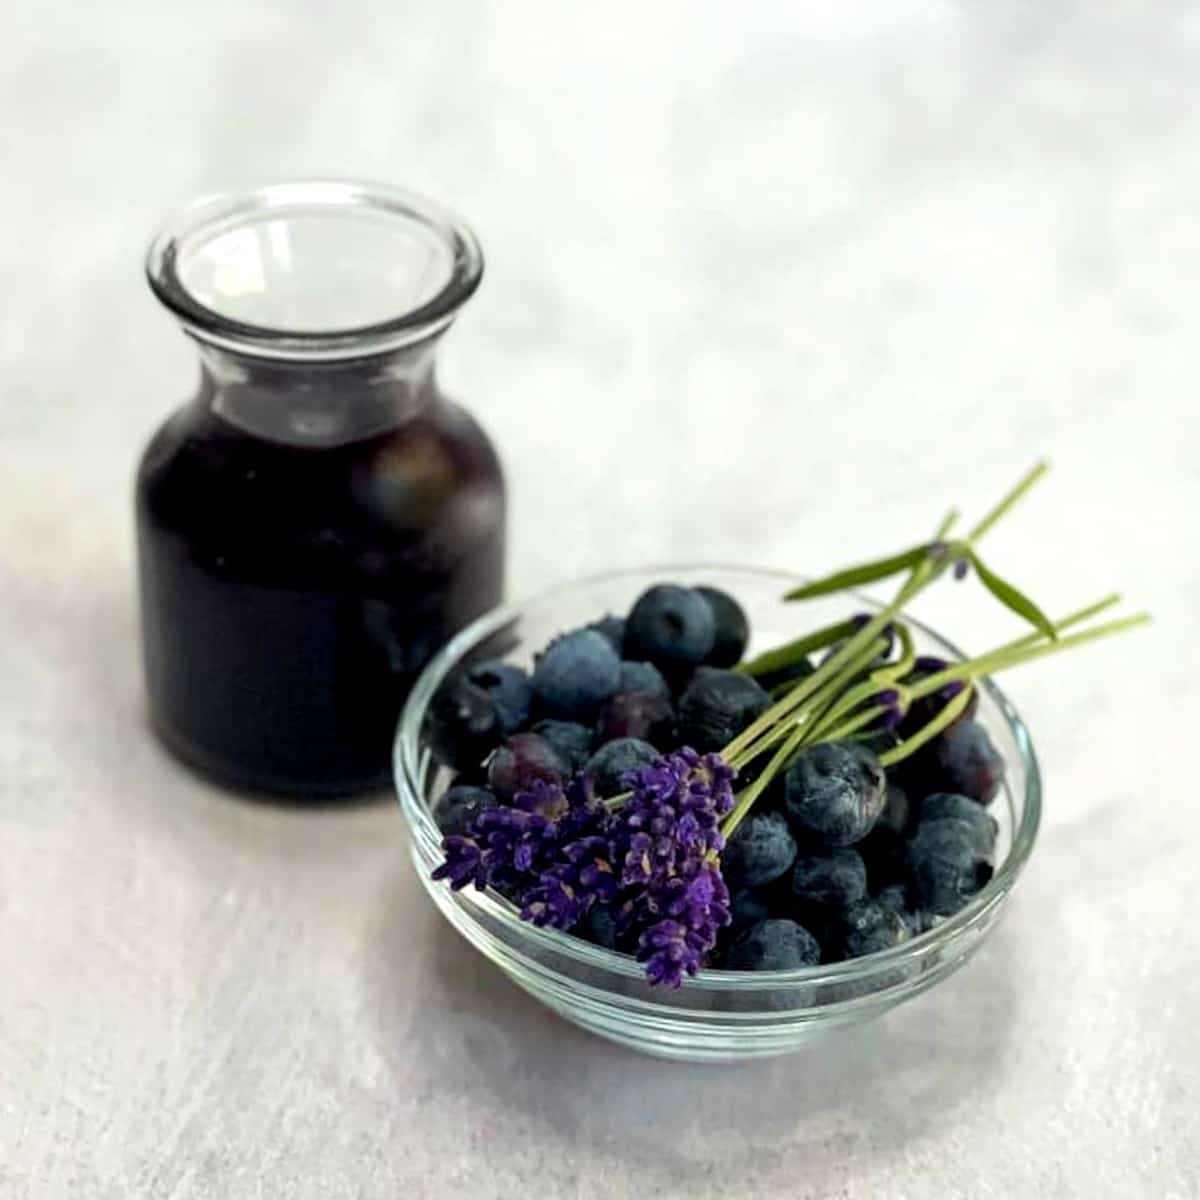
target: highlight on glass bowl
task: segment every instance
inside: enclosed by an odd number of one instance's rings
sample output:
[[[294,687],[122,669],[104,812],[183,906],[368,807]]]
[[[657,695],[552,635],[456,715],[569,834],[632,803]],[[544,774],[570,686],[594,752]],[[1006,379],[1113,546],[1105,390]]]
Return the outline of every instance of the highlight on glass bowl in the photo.
[[[456,636],[427,668],[404,708],[395,748],[396,784],[411,831],[413,863],[433,900],[455,928],[521,986],[570,1021],[646,1053],[716,1062],[788,1052],[826,1030],[868,1019],[932,986],[966,961],[993,927],[1034,845],[1042,806],[1039,773],[1028,730],[991,678],[1004,670],[1130,629],[1148,617],[1102,618],[1120,599],[1112,595],[1053,620],[1026,594],[985,564],[978,545],[1046,470],[1040,464],[962,537],[952,510],[931,537],[905,550],[810,581],[750,568],[702,566],[619,572],[587,578],[481,619]],[[976,581],[1023,623],[1015,639],[970,658],[906,615],[911,601],[947,574]],[[849,590],[894,579],[893,601],[874,604]]]

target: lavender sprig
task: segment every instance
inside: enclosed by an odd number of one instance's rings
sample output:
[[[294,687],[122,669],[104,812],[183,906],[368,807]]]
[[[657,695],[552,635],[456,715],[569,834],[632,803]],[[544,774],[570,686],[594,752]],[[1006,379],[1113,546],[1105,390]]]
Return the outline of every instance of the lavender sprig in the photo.
[[[719,823],[733,806],[733,770],[718,754],[700,755],[687,747],[628,774],[629,799],[617,809],[594,800],[584,776],[565,788],[539,781],[515,797],[513,805],[478,812],[467,836],[450,836],[443,840],[444,861],[434,872],[434,878],[448,880],[453,889],[493,887],[519,904],[521,918],[535,925],[569,930],[583,920],[597,903],[614,907],[619,936],[634,946],[652,984],[678,987],[686,974],[694,974],[715,945],[719,929],[729,923],[729,895],[719,870],[719,855],[724,846]]]

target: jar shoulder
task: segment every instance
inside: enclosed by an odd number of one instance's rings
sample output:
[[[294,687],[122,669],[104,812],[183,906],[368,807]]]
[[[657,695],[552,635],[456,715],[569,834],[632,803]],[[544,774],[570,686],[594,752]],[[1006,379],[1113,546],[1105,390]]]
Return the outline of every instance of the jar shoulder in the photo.
[[[181,517],[197,509],[238,512],[248,523],[283,506],[296,517],[334,505],[365,508],[384,520],[431,512],[464,491],[504,492],[504,479],[495,446],[478,421],[462,406],[445,400],[426,412],[374,436],[331,446],[286,444],[250,435],[196,403],[185,404],[169,416],[150,437],[138,465],[137,502],[164,515],[174,511]]]

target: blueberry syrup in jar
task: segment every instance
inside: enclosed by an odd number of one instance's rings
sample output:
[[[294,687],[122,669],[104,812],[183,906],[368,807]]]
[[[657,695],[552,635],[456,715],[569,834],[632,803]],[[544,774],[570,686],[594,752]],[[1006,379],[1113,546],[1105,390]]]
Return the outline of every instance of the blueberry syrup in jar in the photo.
[[[144,453],[137,478],[136,507],[145,667],[151,720],[168,748],[199,770],[230,785],[300,797],[357,794],[387,781],[394,727],[405,696],[423,666],[449,636],[500,601],[503,578],[505,493],[496,453],[478,423],[440,392],[433,365],[437,341],[479,282],[483,266],[477,242],[462,223],[422,197],[375,185],[307,181],[214,198],[190,209],[154,242],[147,262],[151,287],[199,345],[201,377],[196,395],[162,425]]]

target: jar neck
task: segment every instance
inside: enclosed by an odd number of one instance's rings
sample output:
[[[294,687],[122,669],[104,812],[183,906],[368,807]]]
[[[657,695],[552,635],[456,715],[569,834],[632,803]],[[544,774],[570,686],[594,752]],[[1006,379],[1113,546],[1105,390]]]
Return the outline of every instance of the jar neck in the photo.
[[[318,361],[289,361],[254,357],[200,342],[201,384],[197,401],[225,421],[254,436],[300,447],[330,447],[377,436],[412,420],[438,402],[435,374],[436,336],[366,358]]]

